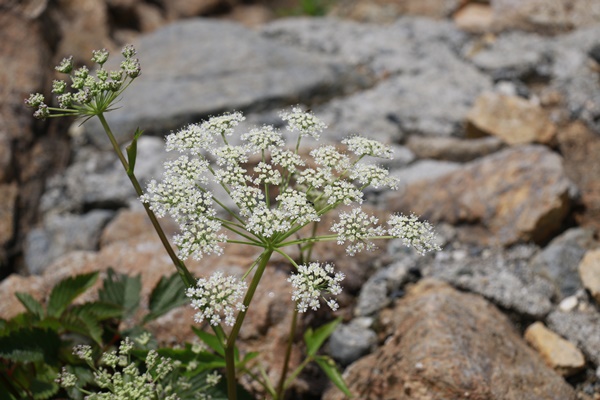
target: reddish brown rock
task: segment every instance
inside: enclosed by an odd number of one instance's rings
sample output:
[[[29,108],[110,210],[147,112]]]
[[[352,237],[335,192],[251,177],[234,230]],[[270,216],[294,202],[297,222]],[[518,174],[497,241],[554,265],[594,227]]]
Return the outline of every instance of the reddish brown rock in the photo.
[[[430,280],[419,282],[392,310],[381,316],[381,321],[389,335],[381,348],[351,365],[343,374],[355,398],[363,400],[378,400],[383,399],[406,400],[468,399],[475,400],[575,400],[575,394],[572,388],[555,372],[544,363],[540,356],[523,341],[509,321],[499,310],[479,296],[459,292],[445,284]],[[341,392],[332,388],[323,396],[324,400],[340,400],[345,398]]]
[[[14,222],[16,218],[15,214],[15,210],[17,203],[18,188],[15,182],[12,183],[0,185],[0,248],[13,238],[15,229]]]
[[[543,242],[551,237],[560,227],[570,208],[569,190],[572,185],[563,169],[561,157],[542,146],[529,145],[507,149],[468,164],[456,171],[435,179],[416,182],[408,185],[402,196],[388,198],[388,210],[408,213],[413,212],[433,222],[443,221],[458,226],[463,240],[485,244],[498,244],[507,245],[522,241]]]
[[[467,135],[471,137],[477,137],[483,134],[496,136],[509,144],[542,143],[546,144],[552,141],[556,132],[554,124],[550,121],[546,112],[538,105],[519,97],[489,92],[478,97],[473,107],[467,115]]]
[[[583,206],[574,210],[575,218],[579,225],[592,228],[600,231],[600,178],[600,156],[600,135],[590,131],[583,123],[576,122],[559,131],[557,138],[559,149],[564,158],[565,169],[568,176],[576,184],[580,191],[580,200]]]
[[[537,350],[548,365],[563,376],[569,376],[581,371],[585,368],[585,358],[579,349],[574,345],[547,328],[540,322],[536,322],[528,327],[523,337]]]

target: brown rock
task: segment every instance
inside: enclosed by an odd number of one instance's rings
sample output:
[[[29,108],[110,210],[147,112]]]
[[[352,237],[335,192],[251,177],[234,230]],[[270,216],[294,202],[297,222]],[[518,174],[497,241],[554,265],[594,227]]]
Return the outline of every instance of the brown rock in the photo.
[[[0,247],[2,247],[14,238],[15,229],[14,222],[16,218],[15,211],[17,204],[18,189],[17,185],[14,181],[13,183],[0,185]]]
[[[579,275],[584,287],[589,291],[598,304],[600,304],[600,249],[599,249],[586,252],[578,267]]]
[[[550,238],[560,227],[570,208],[569,190],[571,183],[564,173],[561,157],[542,146],[531,145],[510,148],[470,163],[458,170],[438,178],[407,185],[405,193],[401,196],[387,198],[388,210],[407,213],[414,212],[433,222],[444,221],[460,227],[459,232],[464,240],[485,244],[499,244],[506,245],[521,241],[532,241],[540,243]]]
[[[142,2],[135,4],[135,12],[140,22],[140,31],[145,33],[153,31],[166,24],[167,20],[161,11],[159,7],[145,2]]]
[[[600,4],[595,0],[491,0],[494,16],[494,28],[498,30],[514,29],[514,28],[542,33],[554,34],[580,27],[589,26],[597,23],[600,18]]]
[[[207,15],[221,7],[228,7],[232,3],[225,0],[164,0],[159,1],[166,11],[168,19],[175,20],[182,18],[188,18],[203,15]]]
[[[583,206],[575,210],[575,218],[579,225],[592,228],[600,231],[600,178],[600,156],[600,136],[590,131],[582,122],[576,122],[559,131],[557,138],[559,149],[564,158],[564,163],[566,172],[580,190],[580,200]]]
[[[580,371],[585,368],[585,358],[579,349],[574,345],[547,328],[540,322],[535,322],[526,329],[524,336],[528,343],[538,351],[547,364],[563,376],[570,376]]]
[[[477,33],[481,33],[489,31],[491,29],[493,20],[493,15],[491,7],[487,4],[469,3],[454,14],[454,21],[458,28],[468,32]]]
[[[473,160],[495,152],[504,147],[504,143],[499,139],[495,137],[489,137],[474,139],[462,139],[450,137],[428,137],[412,135],[407,139],[406,146],[419,158],[433,159],[460,162],[465,162]]]
[[[61,39],[56,50],[57,58],[58,63],[64,57],[71,55],[77,60],[90,64],[91,55],[93,50],[105,48],[113,49],[115,46],[110,38],[108,9],[107,5],[104,1],[90,0],[60,0],[54,10],[52,15],[54,21],[57,25],[61,35]]]
[[[557,374],[544,363],[540,356],[525,343],[505,316],[492,305],[479,296],[459,292],[445,284],[431,280],[425,280],[417,284],[394,308],[381,316],[381,321],[389,336],[381,348],[351,365],[344,373],[344,377],[355,397],[362,400],[388,399],[403,400],[471,399],[484,400],[571,400],[576,398],[573,389]],[[336,388],[325,392],[324,400],[336,400],[345,398]]]
[[[233,8],[230,13],[224,17],[251,28],[257,27],[266,23],[276,18],[274,11],[265,5],[255,4],[244,5],[240,4]]]
[[[546,144],[551,142],[555,135],[556,131],[554,124],[550,121],[546,112],[538,105],[519,97],[488,92],[479,96],[474,105],[467,115],[467,135],[471,137],[477,137],[485,134],[497,136],[509,144],[540,143]]]
[[[461,1],[457,0],[405,0],[401,1],[395,0],[342,0],[335,3],[329,13],[330,15],[362,21],[377,22],[392,22],[402,15],[416,15],[439,19],[449,17],[458,7]]]

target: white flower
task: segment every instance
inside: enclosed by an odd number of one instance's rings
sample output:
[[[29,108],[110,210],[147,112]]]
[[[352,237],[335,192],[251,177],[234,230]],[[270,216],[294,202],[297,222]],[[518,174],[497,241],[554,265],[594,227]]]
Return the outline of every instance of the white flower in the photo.
[[[313,205],[308,200],[305,193],[293,189],[289,189],[277,196],[276,200],[279,202],[279,209],[285,213],[288,219],[301,226],[311,222],[319,221],[320,219]]]
[[[254,150],[259,151],[276,148],[283,146],[284,144],[281,133],[272,126],[270,125],[266,125],[262,127],[250,130],[250,132],[241,135],[242,140],[248,141]]]
[[[194,317],[195,322],[200,323],[207,319],[211,325],[215,326],[220,324],[223,316],[225,319],[225,324],[231,326],[235,325],[235,313],[241,311],[245,311],[245,307],[241,301],[247,288],[246,283],[233,276],[225,276],[219,271],[212,274],[208,279],[202,278],[198,279],[196,285],[187,289],[186,294],[191,300],[191,306],[197,311]]]
[[[417,216],[413,214],[406,216],[402,214],[395,214],[387,221],[390,227],[388,231],[389,235],[401,239],[404,245],[415,248],[416,251],[422,255],[430,251],[441,250],[440,246],[435,243],[436,236],[431,225],[426,221],[419,221]]]
[[[191,185],[195,183],[205,184],[208,183],[208,178],[204,175],[208,170],[208,163],[206,160],[197,158],[190,158],[186,155],[182,155],[178,159],[171,161],[164,162],[164,175],[168,178],[179,177],[183,179],[188,180]]]
[[[291,173],[296,172],[297,167],[306,165],[301,156],[289,150],[281,149],[273,149],[271,153],[271,162],[273,165],[280,166],[285,169]]]
[[[273,166],[264,162],[260,162],[254,169],[255,173],[257,174],[253,181],[257,185],[266,184],[277,185],[281,183],[281,173],[277,170],[273,169]]]
[[[353,256],[357,253],[365,249],[369,251],[376,249],[376,245],[368,239],[385,235],[386,231],[382,226],[378,225],[378,219],[374,216],[370,216],[364,212],[359,208],[354,208],[350,213],[342,212],[339,216],[340,220],[331,227],[332,231],[338,234],[337,244],[342,245],[349,241],[346,251],[348,255]]]
[[[283,120],[288,122],[288,129],[292,132],[299,132],[301,136],[312,136],[313,138],[318,139],[320,134],[327,126],[310,112],[305,112],[298,107],[294,107],[291,112],[284,112],[280,113],[280,116]]]
[[[262,203],[264,199],[264,195],[261,189],[249,186],[238,186],[229,194],[239,208],[241,216],[247,217],[251,215],[255,207],[257,207],[259,203]]]
[[[309,153],[314,159],[317,164],[331,168],[338,171],[344,171],[348,169],[351,165],[349,157],[337,151],[335,147],[331,145],[327,145],[316,148]]]
[[[364,156],[366,155],[380,158],[391,159],[393,158],[393,151],[390,146],[384,144],[378,141],[369,139],[359,136],[356,136],[342,140],[342,143],[348,146],[348,149],[359,156]]]
[[[220,135],[224,137],[224,136],[228,136],[233,134],[235,126],[236,126],[241,122],[245,120],[245,118],[241,112],[235,112],[231,113],[226,113],[222,115],[210,117],[207,121],[202,122],[201,127],[204,130],[216,136]]]
[[[197,260],[201,259],[204,254],[214,254],[221,255],[223,251],[219,244],[226,241],[227,237],[219,232],[221,228],[221,223],[215,220],[202,216],[196,218],[189,221],[187,225],[182,226],[182,233],[174,237],[175,244],[179,247],[179,256],[182,260],[186,260],[190,256]]]
[[[320,188],[334,181],[334,176],[329,168],[319,168],[315,169],[307,168],[302,170],[296,178],[296,181],[300,184],[304,184],[312,188]]]
[[[264,203],[260,203],[253,211],[246,223],[246,229],[256,235],[266,238],[270,238],[276,233],[284,232],[288,231],[291,227],[289,220],[287,219],[284,211],[275,209],[269,209]]]
[[[316,311],[320,306],[319,298],[323,298],[331,309],[335,311],[339,307],[335,299],[325,299],[322,293],[328,293],[335,296],[340,294],[342,290],[340,283],[346,276],[340,272],[334,273],[333,265],[327,263],[322,265],[317,262],[312,262],[307,265],[302,265],[298,266],[298,273],[290,276],[288,280],[292,285],[294,289],[292,293],[292,300],[297,303],[297,310],[300,312],[306,312],[309,307]]]
[[[370,185],[375,188],[386,187],[393,189],[397,189],[398,185],[398,179],[389,176],[389,172],[387,169],[371,164],[357,163],[359,164],[354,165],[350,173],[349,177],[359,182],[364,185]]]
[[[327,203],[330,204],[344,203],[345,205],[349,205],[354,202],[362,203],[362,199],[363,193],[359,190],[352,184],[346,181],[342,180],[338,180],[329,184],[324,187],[324,193],[327,198]]]
[[[238,186],[245,185],[249,178],[246,174],[247,170],[243,168],[238,165],[228,165],[224,168],[222,168],[215,171],[215,180],[219,183],[227,185],[234,187]]]
[[[210,149],[215,144],[215,140],[212,134],[198,124],[191,124],[176,132],[169,134],[166,139],[166,150],[169,151],[175,150],[179,152],[184,152],[188,151],[194,155],[199,155],[204,151]]]
[[[215,148],[211,149],[211,154],[216,157],[216,161],[217,165],[221,166],[226,165],[231,166],[240,164],[248,161],[248,155],[247,157],[248,149],[244,146],[225,145]]]

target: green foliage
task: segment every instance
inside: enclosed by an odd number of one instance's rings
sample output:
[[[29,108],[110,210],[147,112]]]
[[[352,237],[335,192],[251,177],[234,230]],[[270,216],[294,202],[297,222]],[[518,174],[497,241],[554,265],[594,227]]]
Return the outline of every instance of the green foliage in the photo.
[[[0,399],[51,399],[59,393],[59,387],[54,381],[62,366],[68,365],[70,370],[77,374],[80,383],[85,386],[93,380],[92,374],[81,368],[81,361],[72,355],[72,349],[75,344],[91,344],[96,358],[102,351],[127,333],[119,330],[121,321],[134,315],[139,310],[141,291],[141,276],[131,277],[109,269],[99,292],[99,300],[77,304],[72,304],[78,297],[92,287],[100,274],[95,272],[65,278],[52,289],[45,306],[26,292],[15,295],[27,311],[7,320],[0,319],[0,394]],[[185,291],[178,274],[162,278],[150,294],[150,311],[141,319],[144,324],[185,303]],[[184,365],[208,362],[192,374],[188,373],[191,379],[202,372],[206,372],[223,364],[222,358],[207,352],[193,353],[189,344],[181,357],[188,359]],[[82,398],[76,391],[67,391],[69,398]],[[143,333],[143,327],[136,327],[136,332]]]
[[[296,16],[300,15],[313,16],[322,16],[326,15],[331,8],[335,2],[335,0],[298,0],[297,5],[286,9],[281,9],[278,13],[282,16]]]

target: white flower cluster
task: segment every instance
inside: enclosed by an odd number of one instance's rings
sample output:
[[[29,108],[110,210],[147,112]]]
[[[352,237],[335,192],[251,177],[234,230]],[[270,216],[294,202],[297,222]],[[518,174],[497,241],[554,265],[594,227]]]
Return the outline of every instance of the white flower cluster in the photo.
[[[401,239],[404,245],[415,248],[417,252],[423,255],[431,251],[437,251],[441,250],[440,246],[436,243],[436,237],[432,225],[425,221],[419,221],[417,216],[413,214],[406,216],[402,214],[395,214],[388,220],[389,230],[389,235]]]
[[[222,272],[215,272],[209,279],[201,278],[197,281],[196,286],[188,288],[186,294],[191,300],[191,305],[197,312],[194,317],[195,322],[200,323],[207,319],[211,325],[215,326],[220,324],[224,315],[224,321],[226,325],[233,326],[235,322],[235,315],[236,311],[244,311],[245,307],[241,300],[247,287],[246,283],[233,276],[224,276]]]
[[[307,265],[298,265],[298,274],[292,274],[288,280],[292,285],[294,289],[292,293],[292,300],[296,302],[298,312],[306,312],[309,307],[313,310],[317,310],[320,306],[319,298],[323,298],[326,303],[334,312],[340,307],[336,300],[331,298],[327,299],[323,296],[324,292],[334,295],[338,295],[343,291],[339,283],[346,277],[342,272],[334,272],[333,265],[327,263],[323,265],[317,262],[312,262]]]
[[[349,243],[346,249],[348,255],[353,256],[357,253],[365,249],[369,251],[374,250],[377,246],[369,239],[386,235],[385,229],[377,224],[379,220],[374,216],[369,216],[359,208],[354,208],[350,213],[340,213],[340,220],[331,227],[332,232],[338,233],[337,243],[341,245]]]

